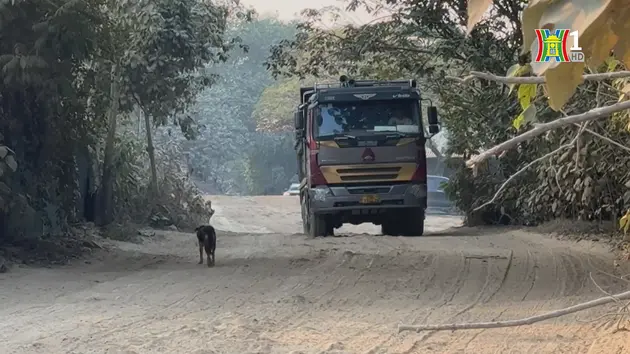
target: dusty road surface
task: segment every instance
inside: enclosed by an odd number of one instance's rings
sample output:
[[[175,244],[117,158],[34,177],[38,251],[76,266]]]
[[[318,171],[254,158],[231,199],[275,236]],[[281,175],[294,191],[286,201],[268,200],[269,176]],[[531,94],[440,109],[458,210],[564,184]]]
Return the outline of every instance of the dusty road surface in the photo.
[[[628,287],[601,272],[624,275],[624,266],[614,268],[612,256],[602,245],[561,242],[546,236],[526,232],[452,228],[460,223],[455,217],[429,216],[427,236],[414,238],[378,236],[376,226],[350,227],[336,231],[341,236],[309,240],[301,233],[297,198],[290,197],[212,197],[217,213],[213,220],[219,231],[216,268],[197,265],[196,245],[193,234],[158,232],[143,244],[116,243],[114,249],[97,255],[93,260],[53,269],[18,268],[0,276],[0,353],[438,353],[630,353],[630,336],[625,332],[611,333],[614,326],[591,320],[617,308],[614,304],[521,328],[449,332],[397,333],[398,323],[420,324],[511,319],[528,316],[603,296],[589,278],[589,271],[604,290],[615,292]]]

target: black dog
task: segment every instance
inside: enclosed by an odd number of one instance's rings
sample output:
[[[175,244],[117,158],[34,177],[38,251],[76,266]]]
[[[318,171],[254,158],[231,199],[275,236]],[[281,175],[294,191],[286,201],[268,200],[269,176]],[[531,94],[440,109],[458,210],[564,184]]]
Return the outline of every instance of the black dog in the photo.
[[[199,264],[203,264],[203,253],[204,248],[207,256],[207,263],[208,267],[214,266],[215,262],[216,237],[216,233],[214,227],[210,225],[202,225],[194,229],[197,235],[199,250]]]

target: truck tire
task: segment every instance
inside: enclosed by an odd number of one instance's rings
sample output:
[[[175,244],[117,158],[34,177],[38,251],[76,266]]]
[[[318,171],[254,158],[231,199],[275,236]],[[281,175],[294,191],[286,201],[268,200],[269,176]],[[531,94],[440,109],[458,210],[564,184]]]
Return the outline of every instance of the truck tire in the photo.
[[[400,226],[400,222],[392,221],[388,220],[388,221],[383,222],[381,226],[381,231],[383,235],[392,236],[399,236],[401,233]]]
[[[314,238],[320,236],[326,236],[328,231],[328,225],[326,215],[311,213],[309,215],[309,237]]]
[[[422,236],[424,232],[425,210],[424,208],[414,208],[410,209],[406,216],[404,223],[401,224],[404,225],[403,235],[409,237],[418,236]]]
[[[307,200],[306,198],[301,196],[301,215],[302,219],[303,233],[308,235],[310,233],[309,220],[309,215],[307,205]]]
[[[334,226],[333,224],[329,219],[326,224],[327,229],[326,230],[326,235],[324,236],[334,236]]]

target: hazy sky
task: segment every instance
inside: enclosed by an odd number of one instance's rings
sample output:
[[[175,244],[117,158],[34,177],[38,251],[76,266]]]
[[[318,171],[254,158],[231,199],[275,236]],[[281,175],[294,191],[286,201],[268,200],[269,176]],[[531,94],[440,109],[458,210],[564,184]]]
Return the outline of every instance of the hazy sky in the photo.
[[[303,9],[312,8],[316,8],[317,9],[328,6],[338,6],[343,7],[344,2],[337,0],[317,0],[313,1],[301,0],[240,0],[244,5],[253,7],[261,14],[275,14],[282,20],[290,20],[296,18]],[[343,17],[347,17],[345,22],[353,22],[358,24],[368,22],[372,17],[363,11],[358,11],[356,12],[348,13]]]

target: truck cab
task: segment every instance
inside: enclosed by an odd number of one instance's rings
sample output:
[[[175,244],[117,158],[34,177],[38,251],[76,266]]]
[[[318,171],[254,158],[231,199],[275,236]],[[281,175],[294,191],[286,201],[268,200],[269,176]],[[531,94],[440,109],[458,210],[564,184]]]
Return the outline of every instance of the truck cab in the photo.
[[[428,136],[423,126],[421,96],[415,80],[385,81],[356,81],[342,75],[338,83],[318,84],[300,89],[300,103],[294,116],[295,136],[295,147],[297,154],[301,209],[304,232],[312,237],[334,235],[334,230],[345,223],[358,224],[369,222],[381,226],[383,234],[396,235],[419,236],[423,234],[427,199],[426,140],[439,131],[436,107],[429,106],[427,110]]]

